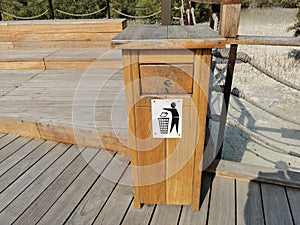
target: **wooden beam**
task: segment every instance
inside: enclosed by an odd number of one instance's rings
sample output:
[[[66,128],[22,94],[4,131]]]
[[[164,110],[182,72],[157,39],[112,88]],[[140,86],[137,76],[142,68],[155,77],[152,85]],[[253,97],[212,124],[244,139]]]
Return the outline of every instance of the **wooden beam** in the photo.
[[[210,172],[220,176],[230,177],[230,178],[246,180],[250,180],[269,183],[274,184],[287,186],[291,187],[300,188],[300,176],[298,172],[282,170],[274,168],[265,167],[236,162],[224,160],[215,160],[207,170],[206,168],[206,172]]]
[[[292,37],[287,37],[267,36],[260,36],[244,35],[240,35],[236,37],[238,38],[228,38],[227,40],[227,44],[249,45],[262,45],[281,46],[291,46],[300,47],[300,38]]]

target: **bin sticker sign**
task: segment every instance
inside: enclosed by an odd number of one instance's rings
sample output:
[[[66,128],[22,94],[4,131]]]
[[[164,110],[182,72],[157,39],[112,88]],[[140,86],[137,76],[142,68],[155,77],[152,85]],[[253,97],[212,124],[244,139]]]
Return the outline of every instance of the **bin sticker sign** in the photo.
[[[152,119],[152,132],[153,138],[182,138],[182,99],[151,99]]]

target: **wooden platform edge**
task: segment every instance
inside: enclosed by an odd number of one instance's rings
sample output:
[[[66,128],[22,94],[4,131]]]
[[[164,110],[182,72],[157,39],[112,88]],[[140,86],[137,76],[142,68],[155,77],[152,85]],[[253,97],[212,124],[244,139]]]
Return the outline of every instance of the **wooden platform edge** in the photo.
[[[271,168],[253,165],[230,161],[224,160],[216,160],[204,171],[216,174],[216,175],[231,178],[245,180],[250,180],[268,183],[280,185],[297,188],[300,188],[300,173],[292,171],[282,170],[274,168]]]
[[[112,133],[107,133],[97,130],[90,128],[80,128],[62,124],[52,124],[41,122],[32,121],[15,118],[0,118],[0,132],[4,133],[15,134],[26,137],[43,139],[66,143],[73,144],[80,146],[89,147],[101,148],[110,151],[118,152],[129,155],[129,150],[127,147],[128,137],[118,137]]]

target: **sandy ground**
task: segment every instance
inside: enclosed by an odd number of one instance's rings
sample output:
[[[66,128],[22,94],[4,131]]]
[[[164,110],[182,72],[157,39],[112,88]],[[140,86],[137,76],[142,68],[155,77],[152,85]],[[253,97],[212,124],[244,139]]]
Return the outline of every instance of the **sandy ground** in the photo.
[[[267,77],[247,64],[237,62],[234,77],[233,87],[237,87],[245,93],[248,97],[273,110],[295,119],[300,122],[300,92],[290,89]],[[262,136],[267,141],[285,150],[300,153],[300,126],[285,121],[275,117],[261,110],[242,100],[233,97],[230,102],[229,117],[234,118],[248,128]],[[260,142],[256,141],[246,133],[234,127],[227,126],[225,136],[224,148],[222,158],[239,162],[263,166],[292,170],[300,172],[300,158],[286,154],[282,154]],[[292,32],[286,32],[286,28],[294,24],[295,22],[296,9],[250,9],[252,10],[242,10],[239,34],[286,36],[293,36]],[[300,61],[293,58],[288,58],[288,53],[293,49],[300,50],[300,48],[291,47],[249,46],[239,46],[238,51],[243,51],[274,74],[300,85]],[[212,107],[214,112],[220,112],[218,96],[214,93],[214,98],[212,99],[215,103]],[[217,66],[219,75],[217,76],[220,82],[225,65],[220,62]],[[218,124],[213,122],[211,125],[213,133],[216,132]]]

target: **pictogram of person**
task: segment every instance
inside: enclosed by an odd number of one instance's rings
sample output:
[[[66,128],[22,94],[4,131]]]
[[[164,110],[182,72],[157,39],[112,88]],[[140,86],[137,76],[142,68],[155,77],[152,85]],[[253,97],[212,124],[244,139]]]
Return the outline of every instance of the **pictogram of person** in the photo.
[[[171,103],[171,108],[163,108],[163,109],[171,112],[172,116],[171,124],[170,133],[171,133],[175,125],[176,127],[176,131],[178,135],[179,118],[179,114],[176,108],[176,103],[174,102]]]

